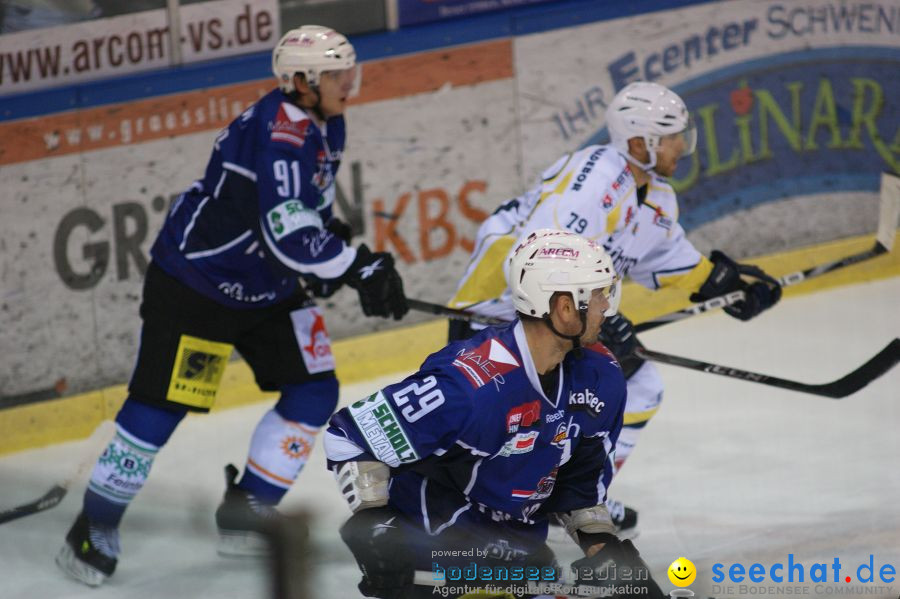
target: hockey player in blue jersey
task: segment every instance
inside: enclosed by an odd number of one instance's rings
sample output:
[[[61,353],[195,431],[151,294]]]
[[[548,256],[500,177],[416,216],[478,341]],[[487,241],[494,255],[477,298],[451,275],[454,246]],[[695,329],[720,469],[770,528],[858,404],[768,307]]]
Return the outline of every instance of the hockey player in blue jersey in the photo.
[[[571,232],[539,230],[522,243],[509,260],[507,274],[518,318],[507,326],[486,328],[468,340],[455,342],[427,358],[417,373],[341,410],[332,417],[324,440],[328,461],[354,513],[340,531],[364,573],[359,588],[365,595],[384,598],[430,596],[433,589],[413,584],[415,570],[441,571],[474,563],[491,571],[477,575],[484,584],[519,566],[551,567],[556,563],[546,541],[549,517],[560,517],[587,555],[576,563],[583,582],[592,582],[590,574],[610,563],[647,570],[630,541],[620,541],[604,500],[614,470],[613,449],[622,426],[625,401],[625,381],[616,359],[596,340],[603,318],[615,315],[621,289],[610,258],[602,248]],[[642,589],[622,596],[663,596],[647,574],[636,582]]]
[[[335,176],[345,144],[344,107],[359,81],[354,49],[344,36],[326,27],[306,26],[287,32],[274,49],[272,65],[279,84],[218,134],[204,176],[174,202],[152,250],[140,311],[143,323],[139,353],[127,399],[116,417],[117,434],[96,463],[81,510],[56,561],[64,571],[88,585],[98,586],[114,571],[119,553],[118,525],[126,509],[146,481],[155,456],[188,411],[207,412],[213,404],[222,373],[234,347],[252,368],[259,388],[282,394],[273,409],[264,415],[253,435],[243,476],[236,483],[237,469],[228,465],[226,497],[215,515],[220,534],[220,554],[259,554],[266,546],[258,533],[307,460],[318,430],[327,422],[338,401],[338,383],[324,318],[297,279],[302,276],[313,293],[328,294],[343,284],[356,289],[364,314],[400,319],[408,308],[391,255],[349,245],[349,227],[334,218]]]

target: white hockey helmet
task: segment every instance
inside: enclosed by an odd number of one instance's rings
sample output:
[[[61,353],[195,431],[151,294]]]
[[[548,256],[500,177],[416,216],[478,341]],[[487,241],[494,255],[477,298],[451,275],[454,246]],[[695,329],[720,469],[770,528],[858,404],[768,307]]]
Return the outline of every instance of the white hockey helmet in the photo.
[[[356,79],[355,89],[358,89],[358,69],[355,50],[345,36],[327,27],[312,25],[305,25],[285,33],[276,46],[272,55],[272,70],[278,80],[279,86],[286,94],[294,90],[293,79],[294,73],[303,73],[308,83],[313,86],[318,85],[322,73],[328,71],[343,71],[352,72],[352,76]]]
[[[682,155],[689,155],[695,150],[697,136],[695,127],[684,102],[679,96],[665,86],[656,83],[639,81],[630,83],[616,94],[606,111],[606,121],[612,145],[631,161],[648,170],[656,165],[656,151],[664,137],[681,134],[684,138],[685,148]],[[649,162],[644,164],[637,161],[629,155],[628,140],[636,137],[643,138],[650,156]]]
[[[601,246],[571,232],[549,229],[539,229],[530,234],[516,249],[509,259],[508,282],[515,308],[520,313],[541,318],[549,314],[551,296],[557,292],[567,292],[571,294],[579,310],[586,310],[593,291],[600,288],[609,301],[609,308],[603,313],[608,317],[616,314],[621,296],[621,283],[614,269],[612,260]]]

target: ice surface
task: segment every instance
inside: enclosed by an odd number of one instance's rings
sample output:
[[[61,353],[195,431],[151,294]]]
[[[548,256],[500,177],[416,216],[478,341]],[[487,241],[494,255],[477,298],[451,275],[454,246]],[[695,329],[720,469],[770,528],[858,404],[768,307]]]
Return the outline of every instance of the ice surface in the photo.
[[[873,556],[876,568],[887,562],[900,569],[900,367],[849,398],[837,400],[795,393],[660,364],[667,388],[662,409],[645,429],[635,452],[610,488],[613,496],[640,510],[640,532],[636,544],[666,591],[671,588],[664,571],[679,555],[692,559],[700,573],[691,588],[699,595],[738,596],[738,589],[713,588],[710,570],[715,563],[763,564],[786,563],[789,553],[806,566],[839,558],[845,573],[856,579],[855,567]],[[217,557],[213,513],[224,489],[223,466],[230,461],[242,466],[252,430],[269,405],[261,404],[186,419],[156,460],[148,484],[126,514],[121,530],[123,550],[117,572],[101,589],[89,589],[65,578],[52,562],[79,507],[87,476],[78,481],[58,508],[0,526],[0,597],[7,599],[84,598],[137,599],[171,597],[227,599],[269,596],[266,563]],[[831,381],[858,366],[900,333],[900,277],[789,299],[747,324],[720,314],[698,317],[643,334],[644,344],[654,349],[811,383]],[[356,597],[357,569],[336,530],[349,513],[328,471],[320,444],[282,506],[287,510],[307,508],[315,513],[314,583],[317,597]],[[39,497],[84,459],[84,442],[77,442],[0,457],[0,509]],[[351,402],[400,377],[392,376],[342,388],[341,403]],[[805,580],[811,596],[833,596],[840,585],[820,587]],[[554,545],[566,562],[577,555],[573,546]],[[890,589],[867,597],[898,597],[900,582],[895,581]]]

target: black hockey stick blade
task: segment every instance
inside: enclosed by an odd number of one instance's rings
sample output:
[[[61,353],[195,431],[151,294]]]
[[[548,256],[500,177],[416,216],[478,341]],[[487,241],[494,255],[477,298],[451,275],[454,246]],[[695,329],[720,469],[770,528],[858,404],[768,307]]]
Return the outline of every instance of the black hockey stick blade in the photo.
[[[855,370],[832,382],[820,384],[808,384],[776,377],[654,351],[640,346],[636,351],[638,357],[658,362],[752,382],[836,399],[840,399],[855,393],[893,368],[900,359],[900,338],[895,338],[877,354]]]
[[[57,484],[52,487],[48,492],[41,497],[33,501],[6,510],[0,511],[0,524],[5,523],[23,517],[50,509],[59,504],[66,495],[68,490],[65,486]]]

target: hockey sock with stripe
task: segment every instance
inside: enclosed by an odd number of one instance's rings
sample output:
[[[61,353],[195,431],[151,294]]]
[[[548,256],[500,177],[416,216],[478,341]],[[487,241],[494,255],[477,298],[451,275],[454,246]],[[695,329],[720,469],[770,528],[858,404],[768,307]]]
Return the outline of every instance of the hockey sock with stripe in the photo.
[[[253,434],[245,471],[238,486],[264,502],[273,505],[277,504],[290,487],[307,461],[314,444],[319,428],[285,419],[273,409],[266,413],[257,426]]]

